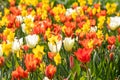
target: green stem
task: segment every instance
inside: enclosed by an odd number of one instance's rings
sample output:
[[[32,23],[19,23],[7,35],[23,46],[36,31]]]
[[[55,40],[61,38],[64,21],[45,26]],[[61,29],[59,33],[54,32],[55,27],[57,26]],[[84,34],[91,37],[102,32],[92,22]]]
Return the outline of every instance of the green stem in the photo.
[[[32,80],[32,71],[30,74],[30,80]]]
[[[87,70],[87,80],[91,80],[91,73],[89,67]]]
[[[0,80],[2,80],[2,69],[0,69]]]

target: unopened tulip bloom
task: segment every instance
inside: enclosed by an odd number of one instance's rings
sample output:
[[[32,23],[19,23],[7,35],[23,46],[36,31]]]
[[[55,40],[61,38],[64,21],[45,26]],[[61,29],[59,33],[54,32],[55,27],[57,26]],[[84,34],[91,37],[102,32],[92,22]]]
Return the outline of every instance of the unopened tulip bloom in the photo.
[[[62,45],[62,41],[61,36],[56,36],[52,35],[52,37],[47,40],[49,40],[48,45],[49,48],[51,52],[56,53],[60,51]]]
[[[2,56],[3,55],[2,46],[0,44],[0,56]]]
[[[12,51],[15,52],[20,50],[20,48],[23,44],[23,38],[19,39],[15,39],[12,45]]]
[[[32,48],[35,47],[39,40],[39,36],[34,34],[35,35],[29,35],[25,37],[26,42],[28,46],[28,47]]]
[[[65,50],[67,51],[71,51],[74,44],[74,38],[73,40],[70,36],[70,38],[66,37],[63,42]]]
[[[120,17],[110,17],[110,22],[109,26],[110,24],[110,29],[113,30],[114,30],[120,26]]]
[[[55,43],[57,44],[54,44],[50,42],[48,42],[48,44],[50,51],[55,53],[60,51],[62,45],[62,41],[61,40],[57,42]]]
[[[44,77],[43,80],[50,80],[48,77]]]

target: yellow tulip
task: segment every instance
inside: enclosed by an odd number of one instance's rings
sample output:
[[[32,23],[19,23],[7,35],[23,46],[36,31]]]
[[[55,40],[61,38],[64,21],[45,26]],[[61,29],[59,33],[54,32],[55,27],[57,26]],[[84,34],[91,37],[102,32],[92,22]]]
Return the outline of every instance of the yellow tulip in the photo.
[[[56,65],[61,64],[61,57],[59,53],[58,52],[54,58],[54,62],[55,60]]]

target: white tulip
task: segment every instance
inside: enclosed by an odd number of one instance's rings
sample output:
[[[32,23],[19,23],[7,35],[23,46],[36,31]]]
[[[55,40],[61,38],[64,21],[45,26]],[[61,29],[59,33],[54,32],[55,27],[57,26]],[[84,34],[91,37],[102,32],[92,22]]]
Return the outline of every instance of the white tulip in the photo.
[[[75,10],[71,8],[69,8],[68,10],[67,8],[66,15],[67,16],[68,16],[72,14],[74,11],[75,13]]]
[[[109,26],[110,24],[110,29],[113,30],[114,30],[120,26],[120,17],[114,16],[116,17],[110,17],[110,23]]]
[[[74,44],[74,38],[73,40],[70,36],[70,38],[66,37],[63,41],[64,47],[66,51],[71,51]]]
[[[79,13],[80,9],[83,9],[80,7],[78,7],[74,9],[70,8],[66,10],[66,16],[72,15],[72,13],[77,12],[75,13]]]
[[[22,16],[16,16],[16,19],[22,23],[23,21],[23,20]]]
[[[39,36],[35,34],[33,35],[29,35],[25,37],[26,42],[28,46],[28,47],[32,48],[35,47],[39,40]]]
[[[23,38],[19,39],[14,39],[14,42],[12,44],[12,52],[15,52],[20,50],[20,48],[23,44]]]
[[[24,21],[25,19],[29,19],[33,22],[34,21],[34,17],[31,15],[30,15],[23,17]]]
[[[42,80],[49,80],[49,78],[48,77],[44,77],[44,79]]]
[[[96,32],[97,30],[97,26],[93,26],[95,27],[91,27],[90,30],[92,32]]]
[[[25,34],[25,23],[23,23],[22,25],[21,23],[22,30]]]
[[[48,42],[48,46],[51,52],[52,52],[56,53],[60,51],[62,44],[62,40],[58,41],[57,40],[56,44],[54,44],[50,42]]]
[[[0,56],[4,55],[3,54],[2,47],[0,43]]]

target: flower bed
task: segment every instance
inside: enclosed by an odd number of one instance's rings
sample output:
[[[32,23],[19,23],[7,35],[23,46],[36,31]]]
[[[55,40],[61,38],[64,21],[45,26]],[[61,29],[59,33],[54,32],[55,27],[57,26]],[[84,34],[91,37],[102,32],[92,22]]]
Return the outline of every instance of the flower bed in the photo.
[[[103,1],[99,2],[96,0],[80,0],[76,1],[72,0],[71,1],[67,0],[64,1],[54,0],[8,0],[6,4],[8,4],[5,8],[0,7],[1,12],[0,13],[0,80],[119,80],[120,74],[120,27],[119,29],[120,23],[119,0],[117,2],[111,1]]]

